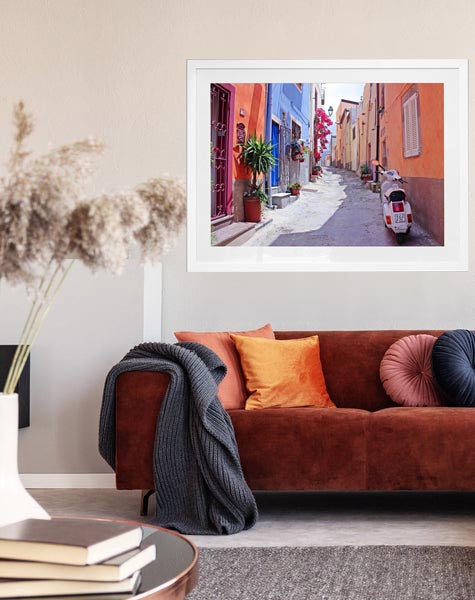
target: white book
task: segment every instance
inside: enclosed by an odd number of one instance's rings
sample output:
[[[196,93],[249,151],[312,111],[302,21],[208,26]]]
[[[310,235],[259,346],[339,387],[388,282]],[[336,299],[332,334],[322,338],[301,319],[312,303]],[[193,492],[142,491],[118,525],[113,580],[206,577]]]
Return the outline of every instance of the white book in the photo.
[[[77,595],[96,594],[106,594],[135,593],[139,586],[141,577],[140,572],[136,572],[134,575],[120,582],[82,581],[58,580],[42,580],[38,579],[34,580],[0,580],[0,598],[12,598],[29,597]]]
[[[100,564],[80,566],[32,561],[10,560],[0,560],[0,578],[15,579],[49,579],[115,582],[124,580],[150,563],[156,558],[156,545],[151,545],[121,554]]]
[[[26,560],[76,565],[89,565],[103,562],[114,556],[138,547],[142,541],[142,528],[134,524],[108,521],[89,521],[80,519],[43,520],[30,519],[11,524],[0,528],[0,557],[9,559]]]

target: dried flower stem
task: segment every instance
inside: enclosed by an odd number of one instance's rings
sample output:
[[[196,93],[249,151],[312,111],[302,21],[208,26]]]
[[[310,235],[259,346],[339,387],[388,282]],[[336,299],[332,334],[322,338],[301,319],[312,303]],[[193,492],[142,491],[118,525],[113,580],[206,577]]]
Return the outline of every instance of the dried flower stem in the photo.
[[[26,322],[10,368],[5,389],[5,393],[13,393],[16,387],[13,383],[17,377],[18,369],[23,360],[24,355],[28,352],[28,342],[31,332],[50,293],[54,279],[60,270],[60,266],[58,265],[49,279],[47,278],[49,269],[49,265],[45,272],[30,309],[28,317]],[[49,282],[44,290],[43,286],[44,282]]]
[[[28,334],[33,316],[41,293],[50,267],[49,264],[47,269],[43,275],[38,287],[35,293],[35,297],[32,303],[18,343],[14,355],[12,362],[9,369],[7,378],[4,387],[4,393],[8,393],[7,391],[10,387],[14,371],[16,364],[19,359],[19,355],[23,347]]]
[[[54,290],[43,312],[36,323],[35,328],[32,333],[32,337],[28,340],[22,361],[18,366],[17,372],[13,379],[12,385],[14,390],[16,387],[27,360],[30,354],[32,345],[33,345],[49,312],[58,292],[62,286],[74,263],[72,259],[69,264],[63,272],[61,277]]]
[[[30,310],[32,317],[26,331],[23,342],[19,346],[20,350],[16,358],[12,363],[9,374],[10,380],[9,387],[5,386],[4,393],[14,393],[20,377],[31,351],[33,345],[49,312],[58,292],[72,267],[74,263],[72,259],[64,270],[61,265],[58,265],[51,276],[46,287],[40,297],[35,299]],[[58,277],[62,270],[62,274],[58,282]]]

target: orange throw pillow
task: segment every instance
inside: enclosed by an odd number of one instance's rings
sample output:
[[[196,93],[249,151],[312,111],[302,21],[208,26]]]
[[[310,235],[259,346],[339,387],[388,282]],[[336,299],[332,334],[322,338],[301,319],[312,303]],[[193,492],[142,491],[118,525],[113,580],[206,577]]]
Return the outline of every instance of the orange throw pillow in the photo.
[[[219,398],[224,408],[227,409],[244,408],[247,397],[245,382],[238,354],[234,344],[231,339],[232,332],[199,332],[182,331],[174,333],[176,338],[179,342],[196,342],[206,346],[215,352],[227,367],[227,373],[219,386]],[[271,325],[268,324],[258,329],[240,332],[234,332],[242,336],[249,336],[276,340]]]
[[[322,370],[318,335],[300,339],[276,340],[250,338],[237,335],[230,335],[239,353],[248,391],[250,395],[245,405],[246,409],[258,409],[276,407],[295,407],[312,406],[330,408],[335,406],[328,394]]]

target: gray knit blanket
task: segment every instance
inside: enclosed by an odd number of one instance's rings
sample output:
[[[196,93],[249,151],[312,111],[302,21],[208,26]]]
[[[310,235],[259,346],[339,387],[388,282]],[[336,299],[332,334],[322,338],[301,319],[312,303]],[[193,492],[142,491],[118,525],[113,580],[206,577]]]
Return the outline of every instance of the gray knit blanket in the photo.
[[[186,342],[176,344],[146,343],[136,346],[109,372],[105,384],[100,418],[99,451],[111,467],[115,469],[115,389],[117,377],[125,371],[158,371],[170,374],[170,383],[162,404],[156,430],[153,463],[156,498],[156,514],[152,523],[188,534],[232,534],[253,526],[257,519],[257,509],[254,497],[244,479],[232,422],[217,397],[218,385],[226,373],[226,366],[211,350],[197,343]]]

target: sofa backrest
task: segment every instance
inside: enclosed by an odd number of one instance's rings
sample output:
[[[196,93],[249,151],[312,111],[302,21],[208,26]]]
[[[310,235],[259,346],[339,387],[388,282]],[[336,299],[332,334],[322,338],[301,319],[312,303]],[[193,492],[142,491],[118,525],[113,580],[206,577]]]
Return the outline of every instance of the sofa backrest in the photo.
[[[366,409],[370,411],[374,411],[395,405],[386,394],[380,380],[379,373],[380,362],[389,346],[402,337],[413,334],[429,334],[437,337],[442,334],[442,330],[383,330],[379,331],[275,331],[275,339],[289,339],[306,337],[314,335],[319,335],[322,366],[329,395],[337,407]]]

